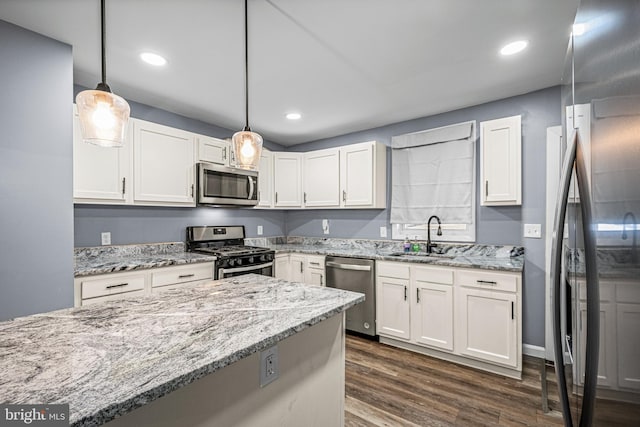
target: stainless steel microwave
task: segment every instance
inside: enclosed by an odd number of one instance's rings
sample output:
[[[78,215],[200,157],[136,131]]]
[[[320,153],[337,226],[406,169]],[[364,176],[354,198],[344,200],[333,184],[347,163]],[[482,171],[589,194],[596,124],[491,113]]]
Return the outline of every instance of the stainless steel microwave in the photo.
[[[226,205],[255,206],[258,202],[258,172],[248,170],[232,168],[224,166],[207,163],[198,163],[198,204],[203,205]]]

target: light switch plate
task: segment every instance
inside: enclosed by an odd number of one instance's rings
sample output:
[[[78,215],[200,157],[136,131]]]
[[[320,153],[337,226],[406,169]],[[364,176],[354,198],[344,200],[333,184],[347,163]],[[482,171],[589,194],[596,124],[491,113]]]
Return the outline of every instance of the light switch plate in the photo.
[[[524,227],[524,237],[527,238],[541,238],[541,224],[525,224]]]
[[[386,238],[387,236],[387,227],[385,226],[381,226],[380,229],[380,237],[382,238]]]
[[[111,233],[109,232],[102,232],[101,235],[101,244],[104,245],[110,245],[111,243]]]
[[[262,225],[258,225],[257,228],[257,235],[263,235],[263,227]]]

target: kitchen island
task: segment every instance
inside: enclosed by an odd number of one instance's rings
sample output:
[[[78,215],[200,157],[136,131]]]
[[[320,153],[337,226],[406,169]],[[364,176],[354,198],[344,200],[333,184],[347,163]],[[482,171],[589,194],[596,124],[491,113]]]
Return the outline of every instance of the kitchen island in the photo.
[[[247,275],[170,290],[163,293],[24,317],[0,323],[0,402],[12,404],[27,403],[68,403],[70,407],[70,424],[74,426],[95,426],[107,423],[114,426],[167,425],[341,425],[343,421],[344,393],[344,340],[343,311],[364,300],[361,294],[288,282],[263,276]],[[260,352],[275,345],[279,350],[279,379],[260,388]]]

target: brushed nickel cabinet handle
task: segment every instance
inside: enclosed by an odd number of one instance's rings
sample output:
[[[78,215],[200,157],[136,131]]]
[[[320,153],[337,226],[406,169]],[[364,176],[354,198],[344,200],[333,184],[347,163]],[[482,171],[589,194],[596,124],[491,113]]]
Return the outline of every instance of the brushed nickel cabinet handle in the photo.
[[[223,152],[222,159],[225,160],[227,159],[227,148],[225,147],[223,147]]]
[[[125,187],[126,177],[123,177],[122,180],[122,193],[124,196],[125,192]]]
[[[305,191],[303,194],[303,200],[306,205],[307,199],[307,194]]]
[[[279,202],[278,201],[278,192],[275,192],[275,203]]]
[[[346,192],[347,191],[343,190],[343,202],[346,202]]]
[[[485,197],[488,197],[488,186],[489,184],[487,179],[485,182]]]
[[[420,290],[418,287],[416,290],[417,303],[421,302],[420,301]]]

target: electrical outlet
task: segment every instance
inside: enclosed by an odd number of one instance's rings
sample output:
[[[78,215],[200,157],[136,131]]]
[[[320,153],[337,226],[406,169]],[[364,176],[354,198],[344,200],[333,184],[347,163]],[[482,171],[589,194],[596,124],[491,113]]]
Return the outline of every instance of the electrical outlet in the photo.
[[[279,376],[279,368],[278,351],[277,346],[274,346],[260,353],[260,387],[263,387],[276,380]]]
[[[387,227],[385,226],[381,226],[380,229],[380,237],[382,238],[386,238],[387,236]]]
[[[257,235],[263,235],[263,227],[262,225],[258,225],[257,228]]]
[[[529,238],[541,238],[541,224],[525,224],[524,227],[524,237]]]
[[[101,244],[104,245],[111,245],[111,233],[109,232],[102,232],[101,235]]]
[[[324,219],[323,218],[322,223],[323,234],[329,234],[329,221],[328,219]]]

